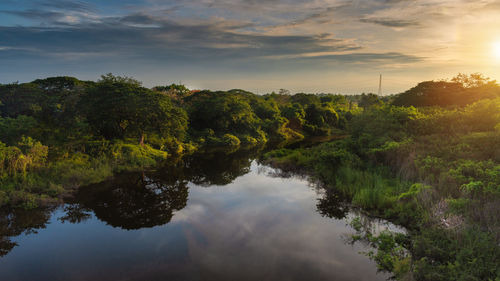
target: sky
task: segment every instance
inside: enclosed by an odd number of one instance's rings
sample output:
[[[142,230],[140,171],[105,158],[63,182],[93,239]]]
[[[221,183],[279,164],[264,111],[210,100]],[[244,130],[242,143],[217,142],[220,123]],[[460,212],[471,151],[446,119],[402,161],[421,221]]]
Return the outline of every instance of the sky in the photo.
[[[382,94],[400,93],[422,81],[452,78],[459,73],[481,73],[494,79],[500,79],[500,0],[217,0],[81,0],[0,0],[0,83],[27,82],[38,78],[65,75],[87,80],[97,80],[104,73],[134,77],[149,87],[174,83],[182,83],[193,89],[225,90],[238,88],[264,94],[284,88],[293,92],[353,94],[378,91],[379,75],[383,75]]]

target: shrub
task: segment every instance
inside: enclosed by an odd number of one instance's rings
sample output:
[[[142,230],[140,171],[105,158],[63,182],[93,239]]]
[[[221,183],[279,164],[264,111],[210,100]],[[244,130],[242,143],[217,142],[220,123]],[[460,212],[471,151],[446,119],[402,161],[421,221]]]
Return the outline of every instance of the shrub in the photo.
[[[222,141],[224,145],[231,146],[239,146],[240,144],[240,140],[235,136],[230,134],[226,134],[222,137]]]
[[[156,164],[160,161],[167,159],[168,154],[167,152],[154,149],[147,145],[143,146],[139,145],[120,143],[116,143],[111,149],[111,153],[113,158],[120,166],[129,168],[150,167]]]

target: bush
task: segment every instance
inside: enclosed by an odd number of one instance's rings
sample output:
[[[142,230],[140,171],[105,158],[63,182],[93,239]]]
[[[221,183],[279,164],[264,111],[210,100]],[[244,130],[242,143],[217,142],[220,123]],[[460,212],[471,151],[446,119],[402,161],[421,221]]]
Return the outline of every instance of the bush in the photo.
[[[244,145],[250,146],[254,146],[258,144],[258,140],[250,136],[246,135],[242,137],[241,138],[241,143]]]
[[[421,235],[416,236],[414,244],[415,273],[417,280],[498,280],[500,277],[500,252],[497,244],[491,235],[476,228],[469,228],[463,231],[458,237],[452,233],[435,228],[424,230]]]
[[[230,134],[226,134],[222,137],[222,141],[224,145],[231,146],[239,146],[240,144],[240,140],[235,136]]]
[[[142,145],[137,145],[121,143],[118,143],[112,146],[111,151],[112,158],[117,162],[119,166],[129,169],[149,167],[156,165],[159,162],[167,159],[168,155],[167,152],[154,149],[147,145],[141,146]]]

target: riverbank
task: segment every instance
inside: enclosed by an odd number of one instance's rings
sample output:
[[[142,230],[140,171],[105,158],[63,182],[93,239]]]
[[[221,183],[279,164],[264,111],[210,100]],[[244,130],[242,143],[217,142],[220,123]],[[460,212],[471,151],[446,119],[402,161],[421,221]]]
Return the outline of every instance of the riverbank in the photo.
[[[86,149],[80,149],[86,152],[65,153],[56,160],[50,161],[45,159],[35,168],[27,169],[23,171],[17,171],[9,176],[0,177],[0,208],[13,208],[32,209],[53,206],[64,202],[64,198],[70,198],[80,187],[108,180],[119,174],[126,172],[139,172],[156,170],[168,166],[173,166],[184,158],[194,154],[204,154],[209,155],[220,152],[226,154],[230,154],[240,151],[261,151],[266,146],[260,145],[214,146],[194,146],[190,144],[180,144],[178,150],[175,154],[153,148],[148,145],[138,145],[120,142],[106,142],[86,143]],[[20,158],[30,158],[29,154]]]
[[[115,174],[125,171],[142,170],[158,166],[161,162],[176,158],[163,151],[158,150],[146,145],[142,146],[117,142],[102,142],[98,144],[95,142],[87,146],[100,146],[99,151],[87,152],[66,153],[55,160],[49,162],[46,155],[38,162],[36,167],[29,167],[29,169],[14,171],[9,176],[5,176],[0,179],[0,198],[1,206],[29,209],[45,206],[56,203],[61,202],[62,198],[75,191],[78,187],[103,181],[110,178]],[[33,152],[28,151],[29,153],[16,157],[20,159],[30,158]]]
[[[265,154],[264,162],[284,170],[305,172],[322,182],[338,196],[372,216],[383,218],[408,229],[408,236],[397,233],[383,233],[376,236],[361,224],[353,221],[353,226],[358,232],[354,240],[362,240],[377,248],[376,252],[369,255],[377,261],[380,269],[392,272],[397,279],[408,280],[494,280],[500,276],[499,223],[497,213],[499,198],[497,190],[470,190],[473,184],[493,188],[498,180],[499,165],[490,159],[478,159],[482,157],[489,158],[500,138],[500,132],[466,134],[455,139],[447,139],[442,135],[427,136],[388,145],[384,148],[368,150],[356,146],[357,138],[353,137],[308,148],[274,150]],[[470,146],[469,150],[458,153],[457,147]],[[439,160],[443,155],[448,155],[447,161]],[[471,154],[477,155],[476,160],[471,160]],[[473,183],[460,183],[465,180]]]

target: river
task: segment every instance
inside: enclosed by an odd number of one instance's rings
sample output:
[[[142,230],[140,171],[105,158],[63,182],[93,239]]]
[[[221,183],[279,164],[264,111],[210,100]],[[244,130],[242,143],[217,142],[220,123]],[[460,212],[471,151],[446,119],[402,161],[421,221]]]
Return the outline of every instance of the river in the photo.
[[[241,152],[231,153],[217,152],[188,157],[174,165],[166,166],[155,171],[140,173],[124,173],[111,180],[82,188],[65,204],[45,210],[13,211],[2,210],[0,219],[0,280],[252,280],[386,280],[390,275],[377,271],[375,263],[359,252],[371,250],[364,245],[347,243],[346,236],[354,232],[347,223],[356,215],[334,196],[303,177],[284,174],[272,168],[258,163],[253,152]],[[377,222],[384,228],[384,222]]]

